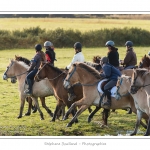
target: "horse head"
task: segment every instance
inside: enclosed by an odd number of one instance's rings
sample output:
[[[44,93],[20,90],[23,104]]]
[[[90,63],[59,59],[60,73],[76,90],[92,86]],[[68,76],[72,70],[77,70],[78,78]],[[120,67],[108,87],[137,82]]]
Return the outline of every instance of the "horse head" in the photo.
[[[126,85],[126,83],[127,83],[130,78],[131,80],[131,77],[123,75],[120,77],[118,77],[118,80],[116,85],[117,89],[116,96],[115,98],[118,100],[125,96],[129,95],[128,89]]]
[[[65,89],[69,89],[72,85],[78,82],[79,82],[78,77],[77,79],[78,75],[76,71],[77,67],[77,63],[74,63],[69,70],[65,79],[63,85]]]
[[[143,56],[138,66],[140,68],[149,68],[150,66],[150,58],[148,56],[144,55],[144,58]]]
[[[11,78],[15,76],[15,73],[13,67],[14,69],[14,60],[10,60],[10,61],[9,65],[8,65],[6,70],[3,75],[3,80],[8,80],[6,79]]]
[[[143,86],[144,84],[144,77],[145,75],[148,71],[145,69],[135,69],[137,70],[134,69],[133,71],[131,83],[131,87],[130,92],[133,94],[137,93],[137,92],[141,87],[145,87]]]
[[[98,63],[99,64],[101,60],[101,57],[98,55],[93,57],[93,61],[94,63]]]
[[[49,64],[45,62],[41,62],[40,68],[39,69],[34,79],[35,79],[36,82],[38,82],[47,77],[46,73],[47,71],[47,69],[46,69],[48,65]]]

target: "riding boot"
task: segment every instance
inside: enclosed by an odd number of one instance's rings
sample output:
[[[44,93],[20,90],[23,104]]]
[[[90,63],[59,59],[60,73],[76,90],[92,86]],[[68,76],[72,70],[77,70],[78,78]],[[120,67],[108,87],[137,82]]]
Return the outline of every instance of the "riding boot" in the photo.
[[[28,96],[31,96],[32,94],[32,89],[33,81],[32,83],[31,79],[27,79],[28,87],[28,89],[23,92]]]
[[[107,107],[108,108],[110,108],[111,104],[111,94],[108,90],[104,92],[106,97],[107,97],[107,100],[103,105]]]
[[[72,87],[71,86],[68,90],[68,101],[71,101],[76,98],[76,96],[74,92]]]

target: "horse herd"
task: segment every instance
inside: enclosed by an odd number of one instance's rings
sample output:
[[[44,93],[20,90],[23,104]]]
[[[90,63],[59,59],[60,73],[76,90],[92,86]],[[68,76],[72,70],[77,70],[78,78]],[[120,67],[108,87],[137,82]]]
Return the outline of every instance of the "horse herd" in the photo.
[[[11,82],[14,83],[18,80],[19,88],[20,102],[20,112],[18,118],[22,117],[25,100],[27,98],[29,103],[28,111],[25,115],[31,115],[32,99],[34,102],[36,107],[40,114],[40,119],[45,119],[38,103],[38,97],[40,98],[42,105],[46,110],[48,114],[52,117],[51,121],[55,121],[55,120],[62,112],[63,120],[67,120],[70,113],[71,113],[73,117],[66,127],[71,127],[74,122],[78,122],[78,116],[84,111],[88,108],[90,113],[88,118],[88,122],[90,122],[95,113],[100,109],[104,108],[102,117],[105,125],[107,125],[107,121],[109,110],[104,107],[103,104],[106,99],[103,95],[103,93],[98,91],[98,83],[103,80],[99,74],[102,68],[99,63],[100,57],[96,55],[93,59],[94,62],[74,63],[67,73],[64,69],[60,69],[55,67],[48,63],[42,62],[39,70],[35,77],[35,81],[33,87],[32,97],[26,97],[24,91],[26,87],[25,80],[29,66],[30,61],[26,58],[15,56],[15,60],[11,60],[3,76],[4,81],[11,77]],[[117,88],[115,95],[116,97],[112,96],[111,109],[122,109],[131,108],[134,113],[137,114],[137,119],[134,131],[130,135],[136,135],[138,128],[140,124],[147,129],[144,135],[146,136],[150,134],[150,96],[149,98],[150,92],[149,88],[150,84],[149,78],[150,74],[148,70],[150,63],[150,59],[145,55],[142,59],[137,69],[128,69],[122,71],[122,76],[118,78],[118,81],[116,86]],[[45,99],[48,96],[55,96],[57,102],[56,107],[54,113],[46,106]],[[74,91],[77,96],[72,102],[68,101],[68,96],[67,89],[71,86],[73,86]],[[92,113],[90,107],[92,105],[96,106],[95,110]],[[65,106],[69,107],[65,114]],[[145,123],[141,122],[142,117],[145,121]]]

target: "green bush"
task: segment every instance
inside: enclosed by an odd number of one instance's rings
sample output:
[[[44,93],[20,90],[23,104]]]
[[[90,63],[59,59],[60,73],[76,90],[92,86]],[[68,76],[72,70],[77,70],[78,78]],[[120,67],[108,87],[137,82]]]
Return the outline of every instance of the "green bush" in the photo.
[[[55,47],[72,47],[75,42],[81,42],[84,47],[98,47],[105,46],[105,44],[108,40],[112,40],[115,42],[116,46],[124,46],[125,42],[129,40],[133,41],[134,45],[137,46],[149,46],[150,42],[149,43],[150,36],[150,32],[139,28],[126,28],[120,29],[122,28],[105,29],[97,30],[93,30],[86,32],[83,33],[78,30],[74,30],[70,29],[66,30],[59,28],[55,30],[50,30],[42,29],[39,27],[32,27],[28,29],[23,29],[22,31],[16,30],[12,31],[12,32],[5,30],[0,30],[0,49],[4,49],[23,48],[34,48],[34,45],[38,43],[43,45],[44,42],[48,40],[52,42],[53,43]]]

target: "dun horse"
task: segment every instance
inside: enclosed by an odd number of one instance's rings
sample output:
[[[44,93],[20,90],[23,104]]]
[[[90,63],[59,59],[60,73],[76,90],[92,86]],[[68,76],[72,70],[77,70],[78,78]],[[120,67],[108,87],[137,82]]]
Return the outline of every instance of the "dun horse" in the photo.
[[[80,106],[80,108],[77,112],[75,116],[73,118],[68,124],[67,127],[70,127],[74,123],[76,118],[91,105],[96,105],[94,106],[100,107],[100,106],[104,108],[102,104],[103,104],[103,100],[101,101],[100,102],[102,94],[98,92],[97,87],[98,82],[101,80],[100,75],[99,77],[99,72],[83,63],[75,63],[70,69],[64,81],[64,86],[65,88],[69,88],[70,85],[74,85],[75,83],[80,82],[83,87],[83,98],[78,101],[73,103],[67,112],[64,118],[64,120],[68,118],[68,116],[72,110],[73,109],[78,106]],[[124,97],[119,101],[115,101],[117,100],[113,97],[111,98],[112,100],[111,109],[121,109],[129,107],[133,109],[131,110],[136,113],[136,109],[134,105],[134,102],[131,96],[129,95],[125,97]]]
[[[145,136],[146,136],[150,135],[150,95],[149,97],[150,93],[150,72],[149,72],[145,69],[137,69],[136,71],[135,69],[132,77],[131,88],[131,93],[134,94],[138,92],[136,91],[143,93],[145,93],[146,91],[147,96],[148,97],[144,99],[146,100],[144,100],[142,95],[140,95],[141,100],[143,100],[141,106],[142,109],[143,107],[142,111],[139,111],[139,119],[140,121],[140,117],[144,111],[148,116],[149,117],[148,121],[148,125],[147,130],[145,134]],[[137,126],[138,124],[140,122],[137,122]]]
[[[140,90],[135,94],[131,94],[134,100],[135,106],[137,110],[137,119],[135,128],[132,134],[131,132],[131,135],[136,135],[137,131],[141,121],[142,117],[143,114],[143,117],[146,121],[147,123],[148,117],[146,114],[148,114],[149,110],[147,98],[146,92],[144,90]],[[130,94],[131,78],[131,76],[127,76],[123,75],[122,76],[118,78],[117,87],[117,91],[116,96],[120,98]],[[145,128],[147,128],[146,125]],[[132,71],[133,73],[133,70]]]
[[[150,57],[145,55],[144,54],[144,58],[143,56],[140,62],[138,67],[141,68],[143,68],[150,69],[149,66],[150,68]]]
[[[3,77],[4,80],[8,80],[6,79],[9,78],[16,77],[19,83],[19,94],[21,103],[20,104],[20,110],[18,118],[21,118],[22,116],[24,106],[26,95],[24,93],[25,84],[25,80],[27,73],[27,69],[30,67],[23,62],[20,62],[12,60],[11,61],[4,74]],[[51,86],[50,85],[48,80],[43,80],[40,82],[35,82],[33,86],[33,94],[32,98],[34,101],[40,114],[42,120],[43,118],[44,120],[43,114],[39,107],[38,101],[38,97],[41,97],[42,101],[43,102],[45,102],[45,97],[49,96],[53,96],[53,90]],[[42,103],[42,105],[46,110],[49,114],[51,116],[53,116],[53,114],[45,104],[44,106],[44,103]]]

